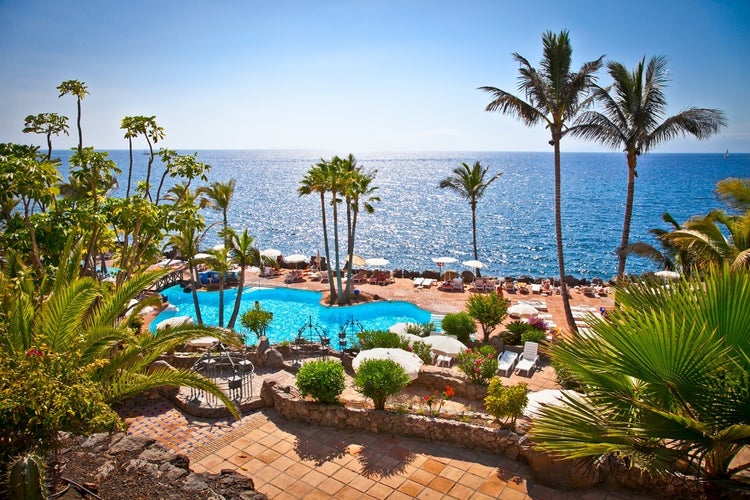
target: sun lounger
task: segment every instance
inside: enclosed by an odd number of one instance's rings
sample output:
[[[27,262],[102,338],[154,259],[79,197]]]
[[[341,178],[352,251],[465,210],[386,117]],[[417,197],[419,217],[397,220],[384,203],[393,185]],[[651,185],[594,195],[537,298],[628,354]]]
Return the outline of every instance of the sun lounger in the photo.
[[[502,373],[504,376],[508,377],[513,370],[518,360],[518,353],[511,351],[506,350],[498,356],[498,372]]]
[[[515,288],[515,284],[511,281],[506,281],[504,287],[506,292],[511,293],[515,293],[516,289]]]
[[[520,358],[516,367],[517,372],[526,372],[526,376],[530,376],[533,369],[535,368],[538,361],[538,343],[534,342],[525,342],[524,346],[524,350]]]
[[[428,278],[424,278],[422,285],[422,288],[431,288],[431,287],[436,280],[434,279]]]
[[[413,279],[413,285],[416,287],[422,287],[424,283],[424,278],[422,277],[418,277]]]
[[[455,279],[451,281],[451,291],[459,291],[463,292],[464,290],[464,283],[462,278],[455,278]]]
[[[534,294],[541,294],[542,286],[541,284],[531,284],[531,293]]]

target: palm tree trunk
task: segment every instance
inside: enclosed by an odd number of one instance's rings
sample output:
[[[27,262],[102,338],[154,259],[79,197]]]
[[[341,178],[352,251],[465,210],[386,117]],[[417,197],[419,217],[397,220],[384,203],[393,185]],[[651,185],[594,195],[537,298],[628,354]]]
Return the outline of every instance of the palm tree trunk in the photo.
[[[320,195],[321,201],[323,232],[324,242],[324,251],[326,258],[327,269],[326,271],[328,275],[330,295],[329,303],[333,302],[336,292],[331,266],[330,253],[330,247],[327,226],[327,219],[325,205],[325,197],[322,191]]]
[[[131,186],[132,175],[133,165],[133,157],[132,138],[128,138],[129,144],[129,162],[128,177],[126,193],[126,198],[129,197]]]
[[[77,126],[79,138],[78,149],[79,154],[83,153],[82,152],[83,144],[82,138],[81,115],[81,101],[80,96],[77,101]]]
[[[347,202],[347,253],[348,257],[347,272],[347,282],[344,295],[345,295],[347,303],[351,303],[351,296],[352,276],[354,244],[355,231],[357,212],[353,211],[350,202]]]
[[[628,168],[628,180],[627,193],[620,248],[624,248],[629,242],[629,236],[632,217],[634,198],[634,189],[636,173],[637,158],[636,154],[632,152],[628,152],[627,156]],[[617,276],[619,280],[624,276],[626,265],[627,254],[619,252]]]
[[[219,309],[218,313],[219,327],[223,329],[224,323],[224,276],[224,272],[222,271],[219,277]]]
[[[189,274],[191,286],[191,291],[193,299],[195,311],[196,311],[196,317],[198,325],[203,325],[202,316],[200,310],[200,306],[197,293],[197,289],[196,270],[194,264],[189,267]]]
[[[241,303],[242,293],[244,287],[246,266],[244,260],[241,266],[236,299],[235,299],[233,311],[227,326],[228,329],[233,329],[238,315]]]
[[[341,305],[344,301],[342,286],[342,281],[340,269],[339,248],[338,219],[337,203],[334,201],[333,206],[333,222],[335,262],[336,276],[337,303]],[[332,195],[333,200],[337,199],[337,192],[333,190]]]
[[[153,148],[150,140],[147,134],[145,135],[149,149],[149,158],[147,166],[147,173],[145,187],[146,192],[145,197],[152,201],[153,201],[151,197],[150,190],[151,189],[150,182],[152,167],[153,162],[154,158]]]
[[[553,131],[554,158],[555,192],[555,226],[558,262],[561,283],[560,285],[563,304],[567,323],[569,328],[572,333],[576,333],[577,331],[569,301],[569,297],[565,280],[565,271],[563,245],[561,207],[561,168],[560,145],[561,132]]]
[[[472,231],[473,243],[474,259],[478,260],[477,236],[476,233],[476,202],[471,202],[472,220]],[[480,275],[480,269],[476,267],[476,276],[479,277]]]

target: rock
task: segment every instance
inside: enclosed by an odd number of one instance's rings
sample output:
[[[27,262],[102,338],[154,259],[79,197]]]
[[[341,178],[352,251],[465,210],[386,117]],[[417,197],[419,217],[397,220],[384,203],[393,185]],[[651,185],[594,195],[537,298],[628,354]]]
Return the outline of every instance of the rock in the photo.
[[[111,456],[122,452],[140,452],[149,446],[156,442],[154,439],[135,436],[125,436],[109,448],[108,452]]]
[[[272,348],[267,350],[263,358],[263,367],[271,369],[281,369],[284,365],[284,361],[283,356],[276,348]]]

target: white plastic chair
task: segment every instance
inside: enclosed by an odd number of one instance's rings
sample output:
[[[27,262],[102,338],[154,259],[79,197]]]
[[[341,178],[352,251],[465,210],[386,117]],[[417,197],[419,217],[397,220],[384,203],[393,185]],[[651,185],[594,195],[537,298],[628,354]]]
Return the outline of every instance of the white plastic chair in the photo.
[[[527,377],[531,375],[531,371],[535,368],[538,361],[538,343],[534,342],[525,342],[524,349],[516,368],[517,372],[526,372]]]
[[[504,376],[508,377],[514,368],[518,360],[518,353],[511,351],[506,350],[498,356],[498,372],[502,373]]]

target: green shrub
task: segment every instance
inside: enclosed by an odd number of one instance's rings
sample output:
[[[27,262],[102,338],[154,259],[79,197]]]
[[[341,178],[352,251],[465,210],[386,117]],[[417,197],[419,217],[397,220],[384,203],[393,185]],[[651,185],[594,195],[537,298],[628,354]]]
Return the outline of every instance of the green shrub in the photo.
[[[534,328],[526,322],[518,320],[507,323],[505,331],[501,332],[500,336],[506,345],[520,345],[522,334]]]
[[[452,313],[446,314],[441,323],[442,330],[444,334],[455,335],[459,341],[466,343],[470,342],[472,333],[473,335],[476,331],[476,325],[472,317],[464,311],[459,313]]]
[[[385,402],[388,397],[401,391],[410,381],[402,366],[391,360],[387,359],[370,359],[364,361],[359,367],[355,375],[354,380],[356,390],[361,393],[366,397],[372,399],[376,410],[385,410]]]
[[[408,349],[408,341],[396,334],[391,332],[379,330],[366,330],[357,334],[362,351],[363,350],[378,348],[400,348],[405,350]]]
[[[483,333],[483,339],[485,343],[489,341],[490,335],[498,325],[500,325],[506,315],[508,307],[510,303],[507,299],[500,298],[496,293],[490,294],[471,294],[467,302],[466,306],[468,314],[481,325]]]
[[[553,354],[550,359],[550,365],[554,368],[557,378],[558,383],[565,389],[570,389],[582,392],[582,386],[578,381],[574,379],[568,367],[557,359]]]
[[[345,379],[343,366],[340,362],[332,360],[316,360],[303,364],[296,376],[296,384],[302,396],[311,396],[316,400],[322,403],[330,404],[334,404],[338,403],[338,399],[345,387]]]
[[[535,328],[533,328],[521,334],[521,343],[530,342],[534,342],[538,343],[542,341],[546,340],[546,332]]]
[[[435,324],[432,322],[428,322],[422,324],[408,323],[405,329],[406,333],[407,333],[419,336],[429,336],[430,332],[435,331]]]
[[[457,355],[457,367],[466,375],[470,382],[475,384],[486,385],[490,379],[494,376],[498,368],[497,354],[493,347],[485,345],[478,349],[469,349]]]
[[[410,349],[413,353],[420,357],[425,364],[429,364],[432,362],[433,354],[432,350],[430,345],[424,342],[420,341],[414,341]]]
[[[527,384],[521,383],[510,386],[503,386],[501,377],[493,377],[489,384],[484,402],[485,408],[498,422],[503,421],[504,426],[514,429],[517,418],[523,415],[523,412],[528,403]]]
[[[262,336],[264,336],[268,326],[273,319],[273,313],[262,309],[259,302],[255,301],[253,308],[243,313],[240,320],[242,325],[249,330],[255,333],[258,339]]]

